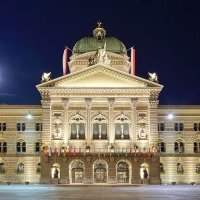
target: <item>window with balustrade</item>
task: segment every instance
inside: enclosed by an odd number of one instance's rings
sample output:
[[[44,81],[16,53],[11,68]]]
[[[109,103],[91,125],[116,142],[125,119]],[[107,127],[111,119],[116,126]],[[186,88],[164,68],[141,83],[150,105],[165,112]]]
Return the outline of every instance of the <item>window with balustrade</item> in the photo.
[[[125,116],[122,112],[122,114],[118,116],[115,120],[115,139],[119,140],[128,139],[130,138],[129,133],[129,126],[130,122],[127,116]]]
[[[74,140],[74,139],[78,140],[85,139],[85,119],[79,114],[75,114],[77,115],[72,116],[70,120],[71,134],[71,139]]]
[[[94,140],[98,140],[107,139],[107,121],[104,115],[100,114],[98,114],[98,115],[94,117],[93,122],[93,138]]]

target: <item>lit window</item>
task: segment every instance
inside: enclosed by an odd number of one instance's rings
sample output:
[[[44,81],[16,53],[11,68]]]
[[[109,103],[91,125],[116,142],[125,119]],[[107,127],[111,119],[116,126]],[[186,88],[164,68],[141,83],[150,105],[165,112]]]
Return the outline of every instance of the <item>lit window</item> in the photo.
[[[122,139],[127,139],[131,138],[129,136],[129,121],[128,117],[126,117],[123,113],[117,117],[115,121],[115,139],[121,140]]]
[[[107,123],[106,119],[102,114],[98,114],[97,117],[96,115],[93,121],[93,139],[97,140],[100,139],[98,140],[103,139],[107,139]]]
[[[71,139],[85,139],[85,121],[83,117],[81,115],[77,114],[75,115],[70,119],[71,135]]]

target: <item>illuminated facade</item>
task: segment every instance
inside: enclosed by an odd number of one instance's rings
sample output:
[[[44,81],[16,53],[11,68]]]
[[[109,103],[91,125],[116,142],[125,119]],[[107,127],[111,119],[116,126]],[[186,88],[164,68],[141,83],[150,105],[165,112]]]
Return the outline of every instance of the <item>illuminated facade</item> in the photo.
[[[78,184],[148,184],[170,183],[174,182],[179,183],[200,183],[200,106],[165,106],[159,105],[159,94],[163,87],[154,79],[144,79],[129,73],[131,66],[126,48],[123,43],[114,37],[107,37],[105,29],[100,24],[93,32],[93,36],[83,38],[74,45],[73,52],[69,62],[70,73],[49,81],[48,76],[43,78],[43,82],[36,86],[41,95],[41,106],[28,106],[0,105],[0,182],[21,182]]]

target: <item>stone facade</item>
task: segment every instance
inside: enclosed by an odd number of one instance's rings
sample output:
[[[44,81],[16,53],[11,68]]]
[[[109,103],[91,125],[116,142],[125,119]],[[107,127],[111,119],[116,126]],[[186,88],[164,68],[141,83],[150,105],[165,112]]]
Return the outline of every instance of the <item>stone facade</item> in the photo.
[[[44,81],[36,86],[41,95],[41,106],[0,105],[0,182],[16,182],[82,184],[155,184],[176,182],[181,183],[200,183],[200,161],[199,157],[200,149],[200,106],[159,106],[159,94],[163,87],[158,82],[141,78],[133,74],[129,74],[131,64],[127,55],[125,47],[118,39],[108,38],[103,41],[106,31],[98,26],[97,33],[100,29],[103,34],[99,41],[93,38],[82,39],[76,44],[69,63],[71,73],[51,80]],[[88,44],[93,44],[92,48],[97,50],[86,52],[92,47]],[[97,44],[102,44],[103,48],[99,50]],[[105,41],[109,50],[107,52]]]

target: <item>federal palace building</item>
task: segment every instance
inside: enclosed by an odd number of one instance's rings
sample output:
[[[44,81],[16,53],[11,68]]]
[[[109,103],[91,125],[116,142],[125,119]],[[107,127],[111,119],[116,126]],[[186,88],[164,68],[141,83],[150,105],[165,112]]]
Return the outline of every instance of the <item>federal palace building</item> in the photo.
[[[68,61],[63,64],[64,72],[61,77],[51,79],[51,73],[43,73],[42,82],[35,86],[41,97],[41,105],[0,105],[0,183],[31,183],[74,184],[167,184],[183,184],[200,183],[200,106],[191,105],[187,106],[172,106],[159,105],[159,95],[163,88],[155,73],[149,73],[149,78],[145,79],[135,75],[134,68],[134,49],[131,49],[131,57],[127,55],[128,50],[122,42],[115,37],[107,36],[106,31],[100,22],[90,36],[84,37],[75,43]],[[63,58],[68,57],[65,51]]]

